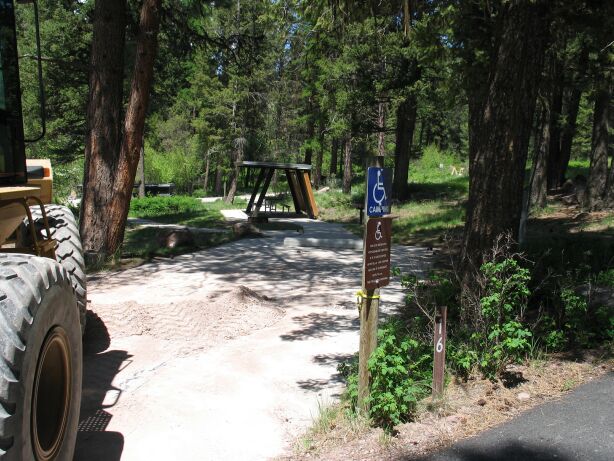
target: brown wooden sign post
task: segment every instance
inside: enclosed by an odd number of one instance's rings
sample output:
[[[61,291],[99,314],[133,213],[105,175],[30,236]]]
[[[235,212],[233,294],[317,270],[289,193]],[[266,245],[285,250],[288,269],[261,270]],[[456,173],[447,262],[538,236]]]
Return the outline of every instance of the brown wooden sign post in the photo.
[[[432,394],[434,398],[442,396],[444,385],[445,361],[446,330],[447,312],[447,307],[438,307],[435,319],[434,340],[434,358],[433,373]]]
[[[368,361],[377,345],[377,338],[379,307],[379,288],[389,284],[390,275],[391,217],[368,217],[364,229],[363,266],[362,289],[359,294],[360,333],[359,356],[359,368],[358,401],[360,409],[364,411],[369,410],[365,400],[369,396],[370,380],[370,375],[368,371]],[[383,167],[383,157],[376,157],[371,166]],[[367,184],[367,197],[370,192]]]

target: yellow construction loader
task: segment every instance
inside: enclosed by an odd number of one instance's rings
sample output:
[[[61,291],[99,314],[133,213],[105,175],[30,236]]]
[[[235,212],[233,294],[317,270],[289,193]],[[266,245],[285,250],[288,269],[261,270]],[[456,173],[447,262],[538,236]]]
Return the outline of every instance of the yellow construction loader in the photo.
[[[0,293],[0,459],[19,460],[73,460],[80,406],[82,371],[82,333],[85,326],[86,290],[84,259],[77,225],[70,209],[52,204],[52,169],[49,160],[26,160],[16,37],[14,0],[0,0]],[[44,103],[39,45],[38,63],[41,103]],[[38,14],[34,3],[38,45]]]

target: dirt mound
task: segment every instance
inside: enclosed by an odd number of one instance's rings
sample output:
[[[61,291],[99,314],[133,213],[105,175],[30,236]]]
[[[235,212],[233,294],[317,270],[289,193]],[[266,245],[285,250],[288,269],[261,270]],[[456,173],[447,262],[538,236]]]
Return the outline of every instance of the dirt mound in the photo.
[[[90,316],[97,316],[99,320],[97,328],[105,328],[111,338],[123,337],[135,335],[146,335],[161,339],[194,343],[199,346],[210,345],[222,340],[231,339],[271,325],[283,316],[283,312],[273,300],[244,286],[239,286],[229,291],[215,293],[203,299],[189,299],[179,303],[157,304],[141,304],[133,301],[120,304],[92,304]]]

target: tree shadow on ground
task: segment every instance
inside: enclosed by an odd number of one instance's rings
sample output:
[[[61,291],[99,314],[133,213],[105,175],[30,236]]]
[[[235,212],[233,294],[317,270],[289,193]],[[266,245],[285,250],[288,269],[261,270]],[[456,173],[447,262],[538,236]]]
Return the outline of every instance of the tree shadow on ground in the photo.
[[[327,379],[322,378],[320,379],[312,379],[300,380],[296,382],[301,389],[314,392],[318,392],[324,389],[326,389],[334,385],[338,385],[343,383],[346,381],[340,373],[335,373]],[[331,395],[331,397],[337,397],[341,394],[337,393]]]
[[[95,313],[88,311],[87,326],[83,340],[84,348],[84,361],[81,410],[74,461],[113,461],[120,460],[124,445],[124,436],[119,432],[106,430],[113,416],[105,410],[116,404],[121,396],[121,390],[112,385],[112,381],[119,371],[130,364],[131,355],[122,350],[107,350],[110,345],[110,337],[105,325]]]
[[[532,221],[529,223],[525,248],[526,252],[532,260],[538,262],[542,267],[564,268],[568,266],[578,267],[582,264],[588,265],[594,271],[600,271],[610,266],[614,260],[614,236],[606,233],[587,231],[575,231],[577,224],[571,223],[567,218],[547,218]]]
[[[306,315],[293,318],[293,320],[301,327],[286,334],[280,335],[280,338],[285,341],[299,341],[317,338],[321,338],[344,331],[356,331],[360,329],[359,319],[356,317],[352,318],[347,316],[327,313],[311,313]]]
[[[463,446],[455,446],[440,452],[425,456],[409,456],[407,457],[401,456],[395,459],[398,461],[547,461],[551,460],[562,461],[574,461],[578,458],[574,454],[564,452],[551,445],[540,445],[515,442],[510,442],[495,447],[488,445],[483,447]]]
[[[296,382],[301,389],[318,392],[324,389],[330,388],[332,386],[338,386],[345,383],[346,379],[342,373],[339,372],[331,374],[329,378],[323,378],[300,380]],[[312,360],[313,362],[323,366],[335,366],[335,369],[340,364],[351,360],[357,354],[341,353],[336,354],[319,354],[314,356]],[[341,393],[337,393],[331,394],[331,397],[340,397]]]

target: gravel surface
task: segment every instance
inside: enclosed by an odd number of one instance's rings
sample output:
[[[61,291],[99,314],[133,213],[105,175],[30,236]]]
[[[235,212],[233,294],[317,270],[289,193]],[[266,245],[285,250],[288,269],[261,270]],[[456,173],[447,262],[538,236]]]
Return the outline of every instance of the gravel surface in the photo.
[[[296,438],[311,424],[321,405],[337,399],[343,387],[336,364],[357,352],[359,328],[355,294],[360,286],[361,250],[283,247],[283,238],[298,235],[291,231],[266,232],[266,238],[244,239],[196,253],[163,259],[118,273],[102,273],[88,278],[90,317],[85,337],[84,386],[80,429],[76,454],[76,460],[236,460],[269,459],[292,451]],[[393,265],[421,273],[432,260],[432,251],[397,246],[393,250]],[[307,220],[292,220],[303,227],[305,237],[330,238],[353,238],[342,226]],[[392,312],[404,301],[401,287],[394,283],[382,290],[382,316]]]

